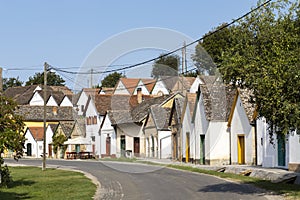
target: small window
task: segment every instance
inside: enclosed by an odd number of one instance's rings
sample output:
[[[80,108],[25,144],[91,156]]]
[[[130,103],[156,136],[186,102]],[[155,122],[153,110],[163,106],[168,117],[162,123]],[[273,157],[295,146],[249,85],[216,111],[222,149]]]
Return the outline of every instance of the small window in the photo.
[[[94,143],[95,139],[95,136],[91,136],[91,139]]]

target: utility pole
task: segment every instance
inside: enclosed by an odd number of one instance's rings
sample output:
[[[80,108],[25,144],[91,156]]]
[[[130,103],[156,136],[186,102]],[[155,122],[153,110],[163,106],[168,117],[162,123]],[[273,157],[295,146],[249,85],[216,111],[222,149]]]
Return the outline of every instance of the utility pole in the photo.
[[[2,69],[0,66],[0,92],[4,91],[3,90],[3,78],[2,73]]]
[[[43,145],[43,162],[42,169],[43,171],[46,170],[46,112],[47,114],[46,106],[47,90],[47,75],[48,65],[45,61],[44,66],[44,88],[43,92],[44,98],[44,119],[43,119],[44,124],[44,128]]]
[[[182,74],[183,74],[187,72],[187,67],[186,52],[186,43],[184,40],[182,51]]]
[[[94,87],[93,86],[93,69],[91,69],[91,78],[90,76],[91,79],[90,88]]]
[[[181,91],[183,95],[183,92],[184,82],[183,77],[185,72],[187,71],[186,66],[186,44],[184,40],[182,51],[182,59],[181,74]]]

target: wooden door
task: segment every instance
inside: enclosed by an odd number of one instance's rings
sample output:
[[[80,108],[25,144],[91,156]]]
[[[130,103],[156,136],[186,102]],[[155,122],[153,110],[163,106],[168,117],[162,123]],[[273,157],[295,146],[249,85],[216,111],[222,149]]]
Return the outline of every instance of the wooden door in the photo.
[[[110,152],[111,146],[111,137],[107,136],[106,139],[106,155],[110,155],[112,153]]]
[[[92,144],[92,154],[95,155],[95,144]]]
[[[140,138],[138,137],[134,137],[134,156],[138,157],[140,153]]]
[[[52,144],[48,144],[48,157],[50,157],[51,159],[52,155]]]
[[[121,135],[120,142],[121,156],[125,157],[126,155],[126,151],[125,153],[126,147],[125,135]]]
[[[200,135],[200,164],[205,164],[205,135]]]
[[[245,164],[245,140],[243,135],[239,135],[241,136],[238,136],[238,164]]]
[[[172,138],[173,142],[172,140],[173,146],[173,147],[172,150],[173,148],[172,155],[173,160],[177,160],[178,155],[177,152],[177,138],[176,133],[174,134],[172,134]]]
[[[285,166],[286,164],[286,151],[285,140],[285,136],[281,135],[277,135],[278,151],[278,166]]]
[[[190,150],[190,134],[188,131],[186,134],[186,146],[185,150],[186,154],[185,156],[186,158],[186,162],[189,162]]]
[[[32,144],[31,143],[27,143],[26,148],[27,146],[27,156],[32,156]]]

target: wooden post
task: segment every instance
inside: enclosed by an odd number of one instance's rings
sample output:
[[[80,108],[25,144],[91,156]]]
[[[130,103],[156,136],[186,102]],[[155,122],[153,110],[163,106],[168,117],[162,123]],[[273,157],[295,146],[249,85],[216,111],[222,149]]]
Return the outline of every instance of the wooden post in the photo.
[[[43,90],[44,100],[44,128],[43,145],[43,161],[42,170],[46,170],[46,111],[47,113],[46,109],[46,105],[47,101],[46,103],[47,93],[47,69],[48,65],[45,61],[44,66],[44,86]]]

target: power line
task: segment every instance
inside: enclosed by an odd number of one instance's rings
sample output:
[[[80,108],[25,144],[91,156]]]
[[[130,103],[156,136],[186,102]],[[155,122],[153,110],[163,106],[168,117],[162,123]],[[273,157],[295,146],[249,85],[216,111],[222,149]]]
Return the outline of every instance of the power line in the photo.
[[[170,55],[175,53],[175,52],[179,51],[184,48],[188,47],[212,35],[217,33],[230,26],[254,12],[264,6],[265,6],[271,2],[273,0],[269,0],[264,3],[251,10],[245,14],[238,18],[233,20],[229,23],[226,23],[225,25],[218,28],[214,31],[210,32],[207,34],[198,39],[183,46],[173,50],[169,52],[159,56],[155,57],[151,59],[147,60],[131,65],[122,68],[116,69],[108,70],[100,72],[96,72],[95,70],[94,74],[98,74],[115,72],[120,71],[127,69],[129,69],[142,65],[155,61],[159,59]],[[65,73],[76,74],[90,74],[90,72],[74,72],[65,70],[61,70],[52,66],[51,67],[57,71],[60,71]]]

